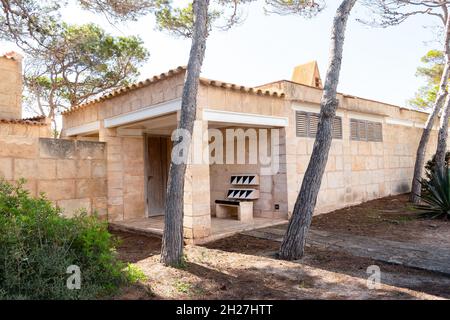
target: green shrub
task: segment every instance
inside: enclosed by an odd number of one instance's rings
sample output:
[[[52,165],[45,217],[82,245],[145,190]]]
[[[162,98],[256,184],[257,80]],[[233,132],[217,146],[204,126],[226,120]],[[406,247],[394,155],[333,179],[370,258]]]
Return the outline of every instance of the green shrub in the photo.
[[[420,211],[422,216],[433,218],[443,217],[447,219],[450,215],[450,171],[448,168],[444,173],[438,172],[434,172],[429,180],[423,179],[421,183],[424,190],[421,195],[421,199],[424,204],[416,205],[416,208]]]
[[[106,223],[100,221],[94,216],[88,216],[84,213],[70,219],[62,217],[60,210],[43,196],[33,198],[23,187],[23,181],[13,185],[0,180],[0,299],[90,299],[104,297],[114,293],[118,287],[129,282],[136,276],[125,269],[126,266],[117,259],[115,250],[116,240],[108,231]],[[72,265],[79,266],[81,273],[81,290],[68,290],[67,285],[67,279],[72,275],[67,273],[67,268]]]
[[[435,155],[433,155],[432,159],[428,160],[425,166],[425,174],[426,178],[428,181],[431,180],[433,175],[435,171]],[[446,152],[445,159],[445,163],[447,168],[450,160],[450,152]]]
[[[144,272],[135,265],[129,263],[127,266],[126,270],[128,274],[128,280],[133,283],[139,282],[140,281],[145,281],[148,279]]]

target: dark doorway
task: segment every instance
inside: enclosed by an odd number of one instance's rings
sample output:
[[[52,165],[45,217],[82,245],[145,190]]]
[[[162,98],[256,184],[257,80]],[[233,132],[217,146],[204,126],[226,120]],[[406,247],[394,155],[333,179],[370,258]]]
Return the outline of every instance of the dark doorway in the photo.
[[[169,137],[163,137],[147,136],[147,153],[148,151],[147,160],[147,200],[148,216],[151,217],[164,215],[164,207],[167,184],[171,150],[171,142]]]

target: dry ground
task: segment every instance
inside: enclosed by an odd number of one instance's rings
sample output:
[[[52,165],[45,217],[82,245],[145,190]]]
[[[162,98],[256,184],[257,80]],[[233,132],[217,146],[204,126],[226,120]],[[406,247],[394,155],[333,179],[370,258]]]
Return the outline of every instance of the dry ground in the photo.
[[[333,231],[357,235],[368,236],[397,241],[428,244],[439,244],[446,243],[450,245],[450,221],[425,219],[418,217],[418,213],[408,201],[408,194],[403,195],[388,197],[371,201],[355,206],[338,210],[331,213],[320,215],[314,218],[313,223],[313,227],[318,230]]]
[[[120,258],[125,261],[135,263],[146,275],[148,279],[137,285],[124,289],[117,299],[429,299],[450,298],[450,278],[439,274],[388,264],[308,246],[304,259],[297,262],[288,262],[277,260],[275,254],[280,243],[239,235],[217,241],[204,246],[187,246],[185,251],[187,264],[179,269],[163,267],[159,262],[160,239],[125,233],[115,233],[123,240],[119,250]],[[434,221],[418,219],[415,212],[408,208],[405,195],[373,201],[354,207],[315,217],[313,224],[315,228],[328,231],[334,230],[361,235],[375,236],[393,240],[416,241],[431,243],[435,241],[443,241],[450,243],[450,224],[445,221]],[[382,275],[382,286],[376,290],[369,290],[366,285],[367,267],[375,264],[381,267]]]

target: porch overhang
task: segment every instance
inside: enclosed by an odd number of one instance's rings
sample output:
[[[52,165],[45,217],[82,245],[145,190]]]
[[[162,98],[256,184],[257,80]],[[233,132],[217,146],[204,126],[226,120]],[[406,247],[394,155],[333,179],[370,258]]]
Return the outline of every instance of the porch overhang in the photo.
[[[181,99],[177,99],[150,106],[145,108],[104,119],[104,128],[113,128],[117,127],[131,124],[157,117],[171,113],[181,110]]]
[[[211,122],[226,123],[235,124],[250,125],[272,127],[286,127],[289,125],[289,121],[287,117],[268,116],[250,113],[245,113],[224,111],[218,110],[208,109],[204,109],[203,114],[203,119]]]
[[[86,124],[66,129],[65,132],[66,136],[84,136],[93,134],[99,132],[100,128],[100,121],[95,121]]]

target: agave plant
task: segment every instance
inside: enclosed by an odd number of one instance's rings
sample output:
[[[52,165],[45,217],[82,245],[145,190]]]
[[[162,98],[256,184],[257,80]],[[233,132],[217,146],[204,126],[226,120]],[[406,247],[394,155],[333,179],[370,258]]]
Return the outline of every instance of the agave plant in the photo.
[[[447,169],[443,172],[437,171],[433,173],[431,179],[427,180],[422,180],[421,183],[424,190],[421,196],[422,204],[416,205],[416,208],[420,211],[422,216],[433,218],[443,217],[447,219],[450,215],[450,169]]]

